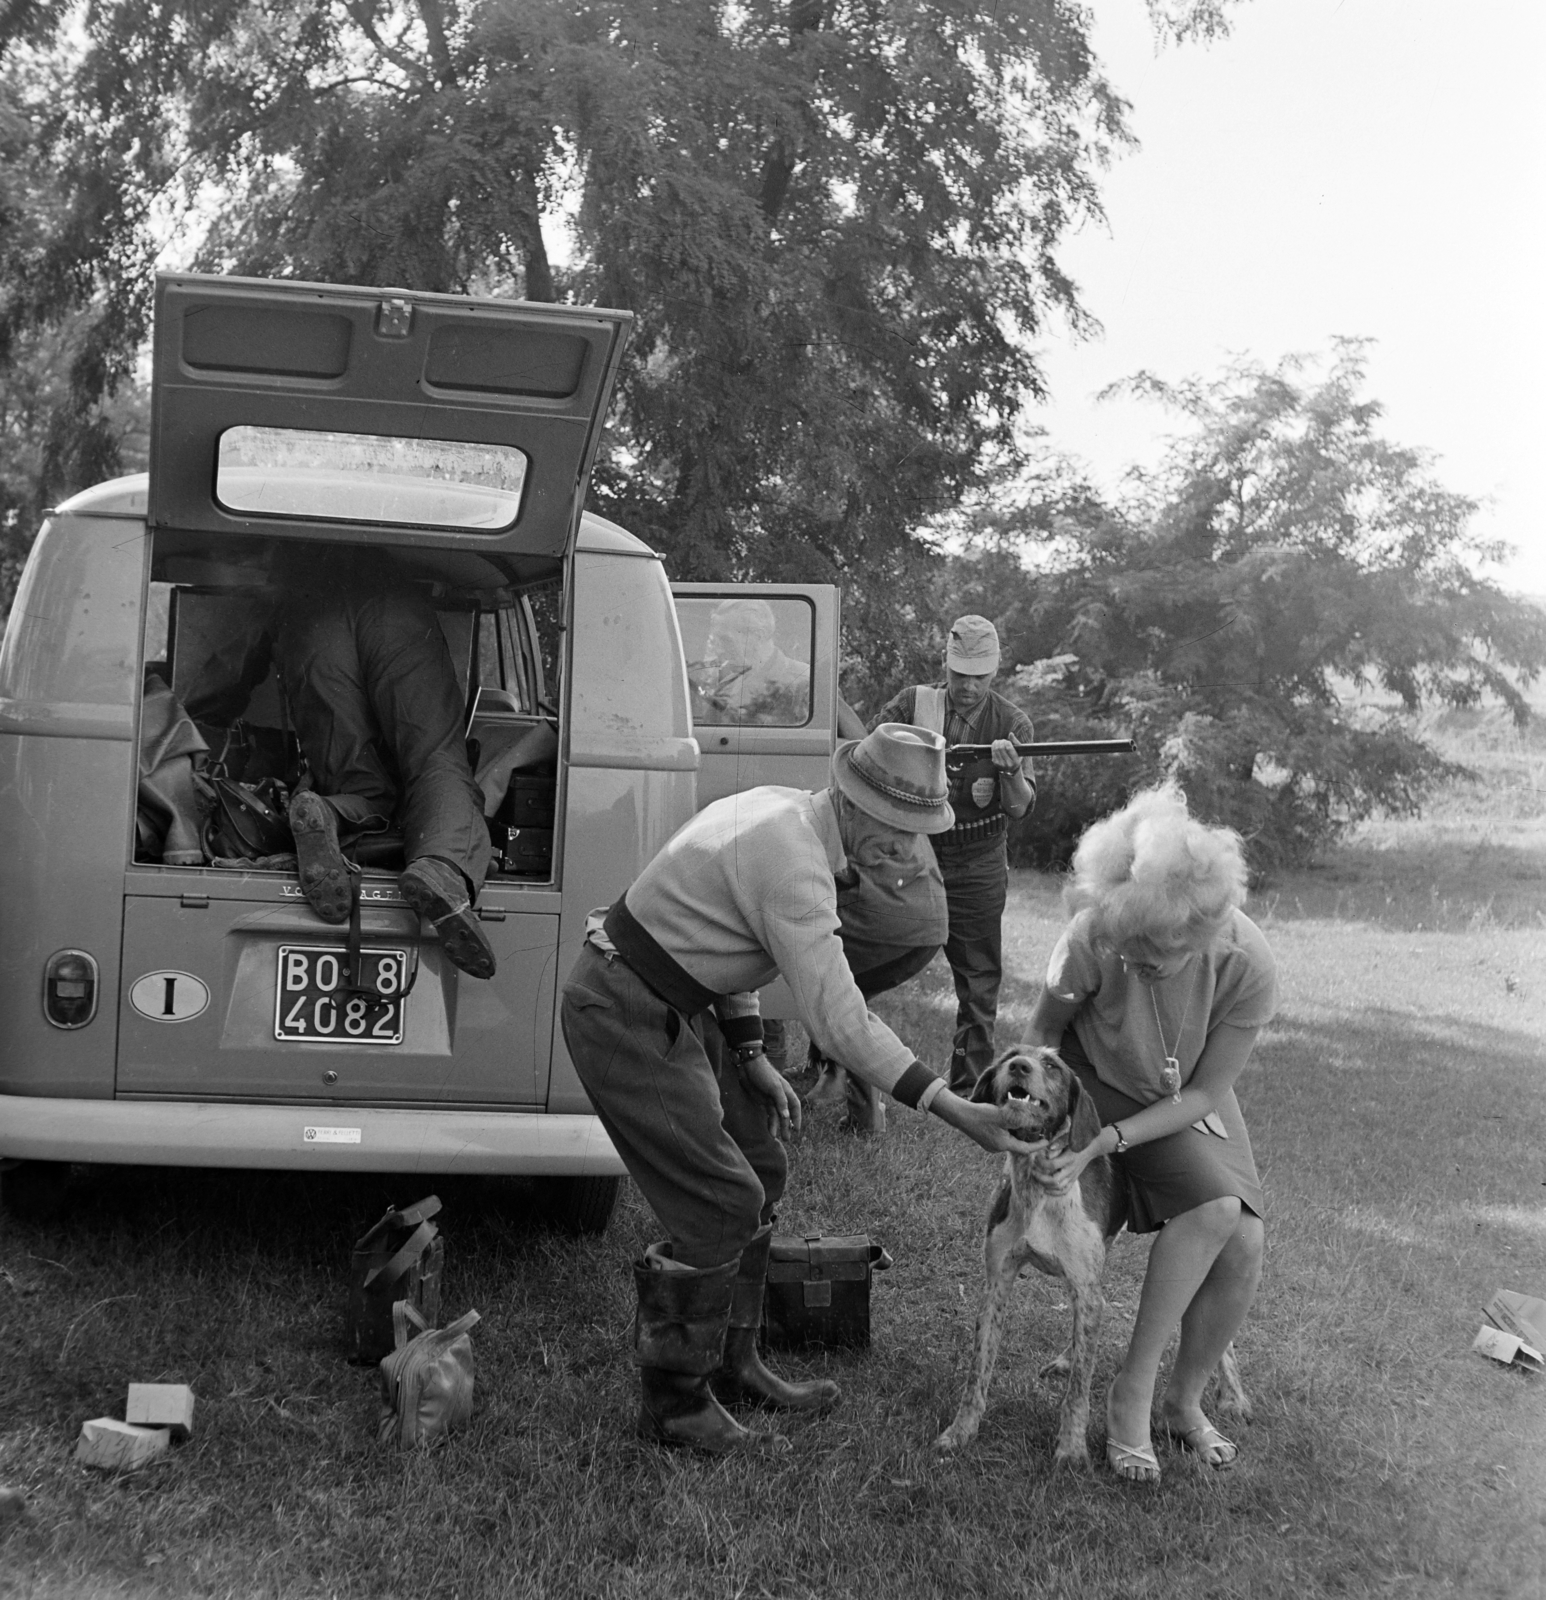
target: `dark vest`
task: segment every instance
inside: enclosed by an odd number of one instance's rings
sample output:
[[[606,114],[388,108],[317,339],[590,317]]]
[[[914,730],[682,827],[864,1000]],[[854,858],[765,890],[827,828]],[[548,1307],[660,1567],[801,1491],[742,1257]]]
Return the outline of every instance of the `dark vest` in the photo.
[[[951,830],[933,837],[936,845],[946,847],[1000,838],[1006,833],[1010,819],[1004,809],[997,769],[990,756],[983,756],[947,773],[948,797],[957,822]],[[1013,704],[992,692],[973,741],[986,745],[1000,738],[1010,738],[1021,714]],[[913,722],[943,735],[949,707],[945,688],[919,685],[913,689]]]

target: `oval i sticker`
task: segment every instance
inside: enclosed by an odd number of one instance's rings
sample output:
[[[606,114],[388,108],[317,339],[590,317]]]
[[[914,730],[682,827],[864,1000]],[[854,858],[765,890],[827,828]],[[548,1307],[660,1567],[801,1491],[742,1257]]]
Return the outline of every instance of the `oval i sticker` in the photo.
[[[182,1022],[197,1017],[208,1007],[211,993],[203,981],[189,973],[178,971],[158,971],[141,976],[132,986],[129,993],[130,1003],[139,1014],[157,1022]]]

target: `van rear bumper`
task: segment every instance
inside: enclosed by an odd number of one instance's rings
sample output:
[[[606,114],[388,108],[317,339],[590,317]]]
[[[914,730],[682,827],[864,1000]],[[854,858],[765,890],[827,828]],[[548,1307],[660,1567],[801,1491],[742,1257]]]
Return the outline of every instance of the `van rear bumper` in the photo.
[[[625,1171],[597,1117],[587,1114],[346,1108],[159,1101],[92,1100],[0,1095],[0,1158],[89,1163],[264,1169],[536,1175],[613,1176]]]

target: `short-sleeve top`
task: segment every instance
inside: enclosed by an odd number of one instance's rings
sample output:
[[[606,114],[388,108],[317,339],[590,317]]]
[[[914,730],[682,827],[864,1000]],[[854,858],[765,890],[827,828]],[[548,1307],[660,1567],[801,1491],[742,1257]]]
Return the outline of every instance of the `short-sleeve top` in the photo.
[[[1072,1023],[1076,1035],[1102,1082],[1147,1105],[1167,1096],[1161,1079],[1167,1054],[1177,1057],[1183,1084],[1190,1079],[1211,1032],[1221,1024],[1256,1029],[1270,1021],[1277,1007],[1276,962],[1263,934],[1243,912],[1236,910],[1211,948],[1192,957],[1177,973],[1152,985],[1129,973],[1115,951],[1102,948],[1092,939],[1090,913],[1081,913],[1065,928],[1050,957],[1046,983],[1054,998],[1079,1004]]]

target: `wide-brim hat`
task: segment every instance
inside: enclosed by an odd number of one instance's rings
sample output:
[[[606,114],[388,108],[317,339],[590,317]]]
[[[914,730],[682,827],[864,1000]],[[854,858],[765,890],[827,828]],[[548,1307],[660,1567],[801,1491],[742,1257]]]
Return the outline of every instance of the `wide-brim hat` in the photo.
[[[948,789],[945,765],[946,743],[941,735],[924,728],[901,723],[882,723],[863,739],[841,742],[832,757],[832,779],[839,790],[863,812],[895,828],[923,834],[940,834],[954,827],[955,817],[947,798]]]

